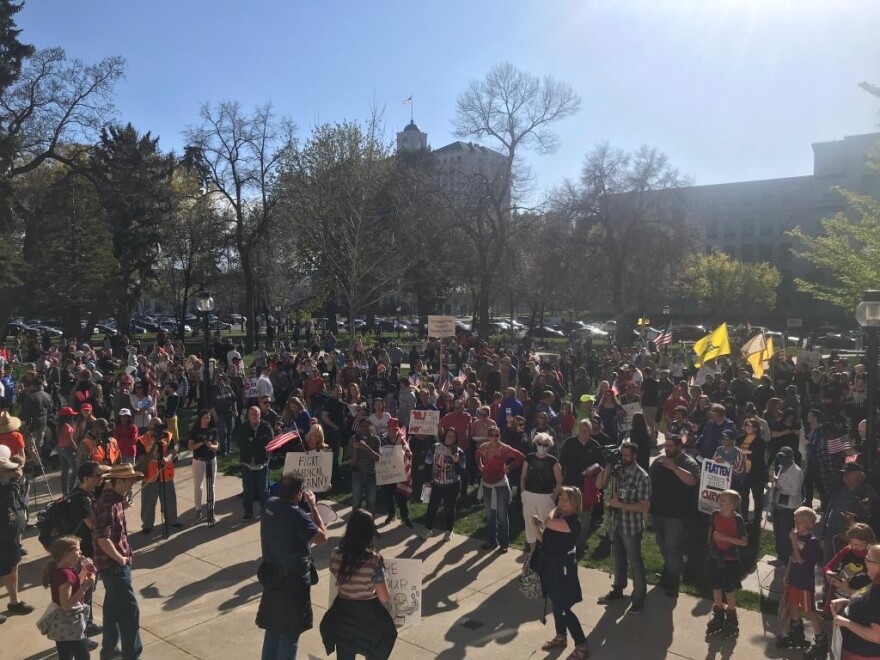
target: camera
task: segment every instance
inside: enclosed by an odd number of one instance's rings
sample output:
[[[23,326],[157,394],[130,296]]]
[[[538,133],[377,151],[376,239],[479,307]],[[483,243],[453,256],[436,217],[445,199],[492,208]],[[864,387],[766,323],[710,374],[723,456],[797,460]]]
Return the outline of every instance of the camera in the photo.
[[[604,446],[602,449],[602,454],[607,466],[610,466],[610,474],[613,476],[617,476],[621,473],[623,466],[621,459],[621,449],[617,446]]]

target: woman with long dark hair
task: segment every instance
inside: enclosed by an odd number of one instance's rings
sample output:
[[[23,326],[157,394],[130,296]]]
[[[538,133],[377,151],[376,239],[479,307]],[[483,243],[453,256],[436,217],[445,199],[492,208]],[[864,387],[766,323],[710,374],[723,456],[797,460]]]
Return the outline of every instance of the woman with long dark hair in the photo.
[[[321,637],[328,655],[336,651],[338,660],[352,660],[359,654],[371,660],[383,660],[389,657],[396,641],[397,633],[392,619],[385,606],[390,597],[383,558],[376,550],[373,542],[377,532],[373,516],[364,510],[354,510],[350,516],[343,537],[331,556],[329,569],[337,584],[337,596],[320,624]]]
[[[210,411],[202,409],[198,412],[195,423],[189,434],[188,449],[193,452],[191,466],[194,490],[194,506],[196,513],[196,523],[206,519],[209,525],[214,524],[214,501],[217,466],[216,457],[219,448],[218,433]],[[202,504],[203,482],[207,484],[207,517],[203,518]]]
[[[631,422],[630,439],[637,447],[637,462],[646,472],[649,468],[652,444],[652,437],[648,427],[645,416],[641,411],[633,414]]]

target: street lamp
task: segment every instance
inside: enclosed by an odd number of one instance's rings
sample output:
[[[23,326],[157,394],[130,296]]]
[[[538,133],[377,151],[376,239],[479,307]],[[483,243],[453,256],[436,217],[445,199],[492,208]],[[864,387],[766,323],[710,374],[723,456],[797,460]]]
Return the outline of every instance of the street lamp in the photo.
[[[197,295],[197,310],[203,314],[203,334],[204,338],[203,353],[203,384],[201,408],[205,410],[210,410],[211,406],[211,380],[210,375],[210,336],[209,317],[214,308],[214,300],[209,291],[203,289]]]
[[[880,341],[878,341],[878,330],[880,330],[880,290],[870,290],[863,293],[863,299],[856,308],[856,320],[863,329],[866,337],[866,343],[865,364],[867,375],[866,400],[867,404],[866,435],[862,453],[862,458],[866,475],[871,476],[876,450],[876,404],[878,389],[878,358],[880,358]]]

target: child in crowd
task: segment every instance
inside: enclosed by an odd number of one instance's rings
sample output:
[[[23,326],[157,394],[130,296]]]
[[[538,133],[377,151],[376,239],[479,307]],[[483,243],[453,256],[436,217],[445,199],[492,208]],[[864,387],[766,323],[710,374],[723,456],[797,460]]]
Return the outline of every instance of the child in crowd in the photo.
[[[777,641],[777,648],[803,648],[807,646],[801,614],[803,613],[810,621],[815,635],[815,641],[810,653],[816,653],[816,658],[825,658],[827,654],[827,637],[823,631],[820,618],[815,608],[815,568],[821,557],[821,548],[812,530],[818,519],[817,514],[809,507],[801,506],[794,513],[794,528],[789,535],[791,550],[790,561],[787,573],[785,598],[788,600],[790,625],[788,633]]]
[[[828,613],[832,612],[830,605],[833,599],[839,597],[849,597],[862,588],[870,585],[871,580],[867,572],[866,558],[869,547],[877,542],[873,530],[865,523],[855,523],[848,528],[844,536],[848,544],[840,549],[822,569],[826,579],[826,594],[823,610]]]
[[[713,513],[711,521],[709,538],[710,548],[707,570],[709,582],[713,590],[713,616],[707,626],[706,636],[719,634],[726,638],[738,636],[738,631],[735,591],[741,588],[740,575],[740,562],[737,548],[747,546],[748,540],[743,519],[737,511],[741,503],[741,497],[736,490],[724,490],[719,497],[720,510]]]

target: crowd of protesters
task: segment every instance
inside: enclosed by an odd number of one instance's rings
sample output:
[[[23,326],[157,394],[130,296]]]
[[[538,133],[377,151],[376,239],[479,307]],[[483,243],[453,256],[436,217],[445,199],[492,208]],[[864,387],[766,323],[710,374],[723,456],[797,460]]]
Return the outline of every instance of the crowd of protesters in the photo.
[[[273,506],[268,469],[288,451],[326,451],[333,454],[332,488],[351,493],[353,510],[371,514],[349,533],[361,549],[352,557],[340,546],[342,583],[352,580],[361,561],[376,575],[382,573],[364,529],[378,530],[373,515],[413,527],[408,504],[423,499],[428,505],[419,534],[430,538],[442,509],[443,540],[450,540],[461,509],[480,501],[487,520],[483,552],[508,552],[512,516],[520,516],[529,550],[542,549],[544,590],[553,603],[557,634],[544,649],[564,648],[569,632],[575,641],[572,660],[587,657],[586,640],[571,609],[583,596],[557,574],[583,555],[588,538],[601,526],[610,538],[615,580],[602,605],[622,599],[630,576],[633,584],[627,612],[635,616],[644,608],[647,584],[641,546],[647,525],[654,531],[664,562],[659,584],[671,598],[678,595],[693,531],[710,530],[705,576],[716,597],[707,634],[737,634],[736,591],[740,588],[742,548],[757,544],[761,526],[771,520],[776,540],[777,564],[786,574],[790,621],[778,645],[806,649],[806,657],[824,657],[829,641],[818,614],[834,617],[854,658],[880,653],[880,605],[864,593],[874,582],[870,567],[880,511],[876,475],[865,475],[859,452],[866,428],[865,368],[834,356],[820,365],[804,365],[783,354],[772,357],[766,374],[757,379],[734,359],[720,358],[696,371],[686,350],[655,350],[654,345],[540,353],[525,345],[493,346],[463,337],[400,346],[394,340],[356,338],[347,352],[339,351],[332,333],[310,333],[305,347],[279,339],[258,347],[247,365],[241,347],[218,337],[209,356],[188,355],[183,343],[160,335],[154,344],[93,347],[84,342],[42,346],[31,362],[12,369],[20,354],[0,349],[4,372],[0,424],[0,451],[6,446],[0,492],[15,516],[27,511],[28,490],[50,459],[59,463],[64,493],[93,492],[107,468],[143,480],[141,532],[151,535],[159,503],[164,527],[180,527],[173,476],[181,451],[191,450],[196,504],[192,522],[214,524],[213,493],[218,458],[236,453],[241,467],[243,519],[252,519]],[[711,518],[697,512],[697,488],[701,461],[725,462],[733,468],[732,484]],[[11,615],[29,613],[16,590],[22,524],[16,516],[0,565],[9,594]],[[407,478],[399,484],[376,486],[376,464],[384,448],[403,445]],[[69,542],[52,552],[74,596],[90,581],[69,564],[74,548]],[[407,433],[414,410],[439,411],[436,433]],[[828,578],[819,607],[807,567],[821,563]],[[266,638],[269,648],[295,648],[297,632],[287,628]],[[313,497],[293,482],[279,497],[302,507]],[[108,642],[121,635],[129,658],[140,653],[120,622]],[[80,530],[80,542],[99,546],[94,518]],[[319,518],[295,521],[311,539],[324,527]],[[195,412],[191,430],[177,426],[183,411]],[[812,623],[814,642],[807,644],[801,613]],[[210,409],[196,407],[210,387]],[[331,639],[348,654],[350,640]],[[202,382],[206,356],[211,382]],[[666,439],[656,459],[659,432]]]

